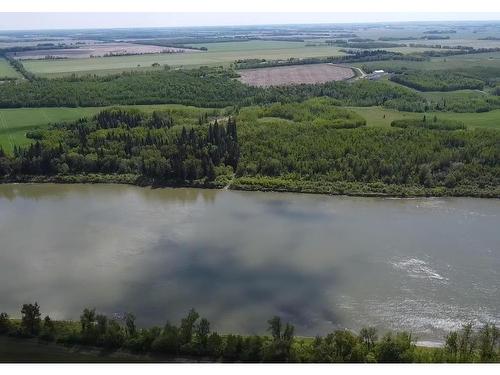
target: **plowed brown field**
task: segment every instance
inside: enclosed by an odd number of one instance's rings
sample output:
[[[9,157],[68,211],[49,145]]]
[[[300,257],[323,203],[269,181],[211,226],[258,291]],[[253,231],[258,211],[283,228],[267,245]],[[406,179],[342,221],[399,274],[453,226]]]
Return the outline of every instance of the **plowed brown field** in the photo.
[[[301,65],[265,68],[251,69],[247,69],[239,71],[240,77],[240,81],[250,85],[263,87],[296,84],[305,83],[309,84],[320,83],[343,80],[356,76],[351,68],[329,64],[309,64],[307,65]]]

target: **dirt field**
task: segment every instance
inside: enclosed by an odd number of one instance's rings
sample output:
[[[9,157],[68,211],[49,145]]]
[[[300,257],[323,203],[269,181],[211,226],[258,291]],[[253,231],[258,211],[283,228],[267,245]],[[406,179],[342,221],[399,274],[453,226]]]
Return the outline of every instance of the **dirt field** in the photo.
[[[98,44],[86,44],[77,49],[48,49],[27,51],[17,52],[9,55],[19,60],[38,59],[43,59],[47,56],[62,58],[79,58],[100,57],[108,55],[148,54],[155,53],[168,53],[191,52],[199,52],[195,50],[179,48],[167,47],[151,45],[145,45],[129,43],[102,43]]]
[[[301,65],[241,70],[238,72],[241,76],[238,80],[250,85],[263,87],[284,85],[306,83],[323,83],[333,81],[343,80],[354,77],[354,73],[351,68],[338,66],[330,64],[311,64],[307,65]]]

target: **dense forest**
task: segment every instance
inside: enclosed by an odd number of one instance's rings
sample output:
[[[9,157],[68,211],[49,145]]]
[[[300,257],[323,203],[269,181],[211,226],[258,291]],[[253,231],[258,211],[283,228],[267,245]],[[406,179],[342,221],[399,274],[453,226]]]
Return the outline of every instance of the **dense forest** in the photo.
[[[187,181],[213,182],[218,175],[230,175],[237,165],[239,156],[239,150],[235,119],[229,118],[219,125],[217,119],[210,121],[208,115],[200,116],[197,123],[190,126],[177,125],[175,117],[169,112],[154,111],[150,116],[136,110],[125,110],[113,108],[101,112],[90,120],[83,119],[69,124],[57,124],[46,130],[36,130],[28,133],[28,137],[34,141],[28,148],[14,148],[14,158],[0,157],[0,174],[12,177],[23,175],[37,176],[70,175],[97,173],[104,174],[139,175],[157,183],[178,183],[183,184]]]
[[[332,99],[323,97],[324,98],[313,98],[301,103],[276,103],[263,107],[257,107],[249,109],[245,109],[244,112],[253,111],[252,115],[259,119],[271,118],[279,118],[291,121],[295,123],[305,123],[333,128],[356,128],[366,125],[366,120],[359,115],[351,111],[335,106],[339,103]]]
[[[219,107],[302,101],[315,96],[328,96],[339,100],[342,104],[363,106],[384,105],[390,108],[411,111],[422,111],[426,109],[427,100],[411,90],[381,82],[368,81],[346,82],[330,82],[318,85],[299,85],[263,88],[248,86],[234,79],[235,72],[226,70],[202,68],[188,71],[160,71],[145,73],[125,73],[117,76],[101,77],[77,77],[58,79],[40,79],[30,82],[14,82],[4,83],[0,92],[0,108],[29,107],[50,107],[67,106],[71,107],[104,106],[119,104],[154,104],[169,103],[191,105],[202,107]]]
[[[15,147],[13,157],[0,152],[0,174],[6,181],[26,180],[30,176],[79,176],[93,174],[109,176],[134,176],[145,183],[219,186],[228,185],[235,171],[237,177],[230,185],[237,189],[306,191],[328,193],[413,195],[441,195],[500,196],[500,133],[492,129],[464,130],[464,124],[436,118],[396,121],[391,128],[367,128],[363,118],[351,111],[337,107],[338,102],[330,98],[314,98],[301,103],[288,103],[242,108],[235,117],[210,117],[207,112],[189,120],[169,112],[154,112],[150,116],[136,110],[112,109],[103,111],[92,119],[54,125],[48,129],[28,132],[33,144],[25,148]]]
[[[455,195],[500,196],[500,133],[494,129],[456,130],[443,131],[432,127],[454,126],[462,129],[464,125],[438,119],[428,119],[429,126],[413,126],[388,128],[370,128],[340,129],[326,125],[321,120],[311,121],[307,119],[294,121],[298,116],[283,115],[291,106],[273,104],[270,108],[274,117],[258,118],[263,113],[269,113],[269,109],[246,108],[241,110],[237,120],[241,153],[237,171],[237,177],[232,186],[243,189],[262,189],[335,193],[384,193],[396,195],[441,195],[451,191]],[[300,106],[296,106],[296,111],[301,111]]]
[[[245,102],[246,98],[253,96],[256,90],[233,79],[231,71],[204,69],[186,71],[158,71],[147,73],[124,73],[116,76],[98,77],[93,76],[56,79],[37,79],[33,81],[15,82],[3,84],[0,93],[0,108],[23,107],[47,107],[66,106],[70,107],[85,106],[104,106],[116,104],[151,104],[170,103],[192,105],[203,107],[222,107]]]
[[[390,80],[421,91],[451,91],[465,89],[483,89],[484,83],[482,80],[472,78],[456,73],[444,71],[406,71],[393,75]]]
[[[278,102],[295,102],[318,96],[328,96],[339,100],[342,104],[362,106],[381,105],[401,110],[422,111],[426,108],[427,100],[410,90],[381,82],[365,81],[349,82],[330,82],[318,85],[299,85],[265,88],[260,88],[248,86],[234,79],[234,72],[226,70],[202,68],[188,71],[158,71],[146,73],[125,73],[117,76],[103,77],[76,77],[61,79],[40,79],[30,82],[14,82],[4,83],[0,92],[0,108],[26,107],[85,106],[103,106],[119,104],[154,104],[169,103],[211,107],[240,106]]]
[[[405,111],[418,112],[429,110],[429,103],[424,97],[413,91],[404,87],[390,84],[385,82],[365,80],[359,80],[351,83],[340,81],[314,85],[298,85],[274,87],[259,90],[253,99],[250,104],[290,103],[295,102],[300,102],[312,98],[325,96],[336,100],[338,105],[351,106],[383,106],[389,108]]]
[[[435,110],[440,111],[471,112],[488,111],[500,107],[500,98],[493,96],[482,95],[472,98],[458,96],[450,96],[438,101],[427,99],[419,93],[407,88],[381,81],[360,80],[353,82],[329,82],[322,84],[307,84],[262,88],[245,85],[236,79],[237,74],[231,70],[211,68],[201,68],[193,70],[166,70],[141,73],[124,73],[119,75],[102,77],[92,76],[55,79],[37,79],[30,81],[13,81],[3,83],[0,92],[0,108],[33,107],[56,107],[60,106],[75,107],[146,104],[161,104],[165,103],[191,105],[208,108],[234,106],[238,107],[267,104],[278,102],[300,102],[314,97],[327,96],[338,100],[340,105],[353,106],[382,106],[403,111],[420,112]]]
[[[444,348],[420,348],[415,345],[415,337],[409,332],[386,333],[380,336],[375,328],[363,328],[357,334],[347,330],[337,330],[326,335],[309,339],[296,337],[294,325],[284,322],[276,315],[267,322],[268,335],[243,336],[236,334],[220,334],[214,330],[209,321],[192,308],[177,326],[169,321],[163,327],[139,328],[136,324],[136,317],[129,313],[119,318],[112,318],[88,308],[83,309],[79,322],[56,321],[47,316],[43,318],[38,303],[22,305],[20,320],[11,320],[6,313],[0,313],[0,334],[21,338],[37,338],[42,342],[55,342],[71,347],[76,345],[100,347],[109,352],[119,349],[138,354],[151,354],[160,356],[198,358],[212,361],[256,363],[262,362],[325,363],[409,363],[421,362],[428,363],[498,362],[500,358],[500,332],[494,324],[486,324],[476,330],[470,323],[458,331],[451,332],[446,336]]]

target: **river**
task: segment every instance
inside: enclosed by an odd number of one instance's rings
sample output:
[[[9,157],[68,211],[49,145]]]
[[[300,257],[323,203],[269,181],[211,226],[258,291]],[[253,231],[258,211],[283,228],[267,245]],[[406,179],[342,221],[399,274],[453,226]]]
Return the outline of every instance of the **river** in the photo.
[[[96,307],[98,311],[117,316],[129,311],[137,315],[139,325],[163,324],[168,320],[175,323],[193,306],[221,332],[265,333],[266,321],[274,314],[294,324],[298,335],[313,336],[341,328],[357,330],[364,326],[374,326],[382,330],[411,330],[420,341],[441,342],[446,330],[457,329],[464,323],[500,322],[500,200],[459,198],[388,199],[280,193],[246,192],[192,189],[156,189],[119,185],[0,184],[0,309],[18,317],[21,304],[38,300],[44,313],[58,319],[78,319],[83,307]]]

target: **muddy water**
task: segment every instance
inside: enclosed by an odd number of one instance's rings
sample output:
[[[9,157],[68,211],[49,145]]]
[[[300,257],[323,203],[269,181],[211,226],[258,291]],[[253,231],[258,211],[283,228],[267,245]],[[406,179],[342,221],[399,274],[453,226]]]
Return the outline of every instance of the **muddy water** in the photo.
[[[441,341],[445,330],[455,329],[465,322],[500,322],[500,201],[462,198],[436,199],[390,199],[184,189],[153,189],[116,185],[0,185],[0,310],[17,316],[21,303],[38,300],[44,312],[56,318],[78,319],[81,310],[88,306],[109,314],[135,313],[143,325],[162,324],[167,320],[176,321],[192,306],[211,321],[213,327],[223,332],[264,333],[267,319],[273,315],[279,315],[295,324],[299,335],[313,335],[341,327],[357,330],[363,326],[375,326],[380,329],[411,330],[422,340]]]

